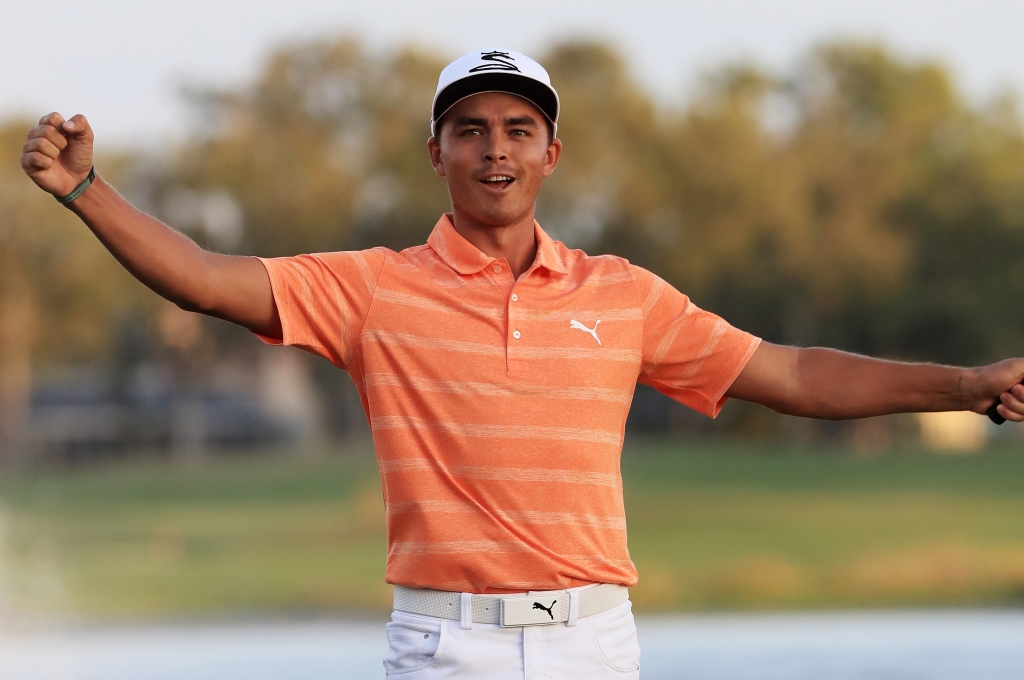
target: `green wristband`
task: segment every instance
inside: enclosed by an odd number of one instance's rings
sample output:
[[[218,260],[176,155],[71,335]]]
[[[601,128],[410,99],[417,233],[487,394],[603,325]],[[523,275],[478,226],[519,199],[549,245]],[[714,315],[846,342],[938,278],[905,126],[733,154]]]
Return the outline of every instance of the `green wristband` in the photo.
[[[72,192],[65,196],[61,197],[55,197],[58,202],[65,205],[69,204],[82,195],[88,188],[96,177],[94,165],[90,170],[90,172],[85,180],[76,187]]]

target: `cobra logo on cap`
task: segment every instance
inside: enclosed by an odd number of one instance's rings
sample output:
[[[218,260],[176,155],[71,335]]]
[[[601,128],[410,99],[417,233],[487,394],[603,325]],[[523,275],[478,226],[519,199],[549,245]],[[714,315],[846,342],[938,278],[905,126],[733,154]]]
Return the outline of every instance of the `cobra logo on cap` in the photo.
[[[519,68],[513,63],[515,60],[508,52],[494,51],[481,53],[480,58],[483,62],[488,62],[469,69],[469,73],[473,73],[487,71],[508,71],[521,72]]]

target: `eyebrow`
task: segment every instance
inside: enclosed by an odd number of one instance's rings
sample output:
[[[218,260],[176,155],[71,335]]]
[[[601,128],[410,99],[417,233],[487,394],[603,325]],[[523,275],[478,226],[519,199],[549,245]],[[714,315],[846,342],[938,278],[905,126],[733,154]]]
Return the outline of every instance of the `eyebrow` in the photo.
[[[538,123],[531,115],[518,116],[520,117],[509,118],[504,121],[505,126],[518,126],[539,127]]]
[[[475,118],[467,116],[460,116],[453,121],[453,125],[461,127],[470,126],[474,126],[487,127],[488,120],[481,118]]]
[[[507,127],[522,126],[538,128],[539,126],[534,117],[528,115],[524,115],[505,119],[503,123]],[[488,119],[465,116],[460,116],[453,121],[453,126],[459,127],[476,126],[488,128],[489,123]]]

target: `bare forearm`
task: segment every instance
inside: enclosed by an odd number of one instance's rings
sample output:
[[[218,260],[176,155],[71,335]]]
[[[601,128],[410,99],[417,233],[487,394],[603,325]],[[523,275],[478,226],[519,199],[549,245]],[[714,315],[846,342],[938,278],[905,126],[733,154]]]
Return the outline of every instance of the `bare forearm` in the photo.
[[[207,311],[214,305],[207,298],[211,289],[205,251],[188,238],[132,206],[98,176],[96,180],[82,196],[69,206],[86,224],[102,243],[125,268],[149,288],[182,307],[194,311]]]
[[[86,224],[103,244],[130,273],[155,292],[185,309],[223,318],[261,332],[273,334],[277,324],[265,271],[260,263],[252,258],[226,256],[206,251],[185,236],[132,206],[109,185],[98,177],[87,191],[69,206]]]
[[[995,390],[987,384],[994,378],[999,386],[1005,378],[989,376],[982,380],[978,369],[887,361],[824,348],[798,348],[762,343],[729,391],[729,396],[762,404],[784,414],[825,419],[849,419],[905,412],[961,410],[984,410],[1005,386]]]
[[[829,419],[847,419],[906,412],[945,411],[969,409],[973,402],[973,369],[927,364],[915,364],[886,361],[823,348],[794,349],[796,354],[793,395],[779,410],[787,414]]]

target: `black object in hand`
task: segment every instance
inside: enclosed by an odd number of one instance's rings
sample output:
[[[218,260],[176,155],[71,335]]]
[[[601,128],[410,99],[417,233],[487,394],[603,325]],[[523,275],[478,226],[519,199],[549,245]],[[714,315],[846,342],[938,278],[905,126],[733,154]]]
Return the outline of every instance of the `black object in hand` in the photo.
[[[1006,419],[998,413],[997,408],[1001,400],[997,400],[986,412],[986,414],[993,423],[1000,425],[1007,421]]]

